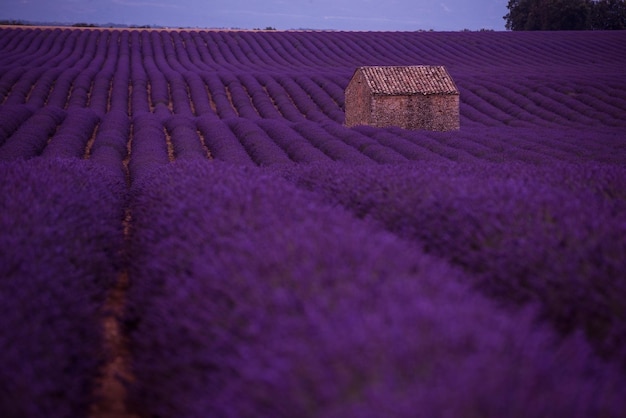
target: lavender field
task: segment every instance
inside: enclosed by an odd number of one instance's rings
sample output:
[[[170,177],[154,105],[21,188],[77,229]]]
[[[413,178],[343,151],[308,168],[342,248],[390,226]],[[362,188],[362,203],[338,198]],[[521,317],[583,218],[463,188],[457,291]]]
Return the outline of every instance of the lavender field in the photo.
[[[2,28],[0,34],[0,414],[7,417],[619,417],[626,416],[626,32],[279,32]],[[449,133],[344,125],[344,91],[356,67],[365,65],[445,65],[460,90],[461,129]],[[109,391],[110,380],[124,383]]]

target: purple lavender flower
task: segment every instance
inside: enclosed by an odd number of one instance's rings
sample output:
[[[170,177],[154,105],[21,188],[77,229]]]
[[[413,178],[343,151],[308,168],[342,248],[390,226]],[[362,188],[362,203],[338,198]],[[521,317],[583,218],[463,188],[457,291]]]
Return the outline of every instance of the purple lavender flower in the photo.
[[[139,414],[194,417],[208,414],[220,416],[414,416],[416,409],[425,415],[463,416],[469,411],[480,411],[483,416],[619,416],[623,408],[623,375],[599,361],[579,335],[564,340],[534,319],[534,308],[521,311],[500,309],[465,285],[476,279],[442,260],[424,254],[420,247],[380,229],[372,222],[358,220],[339,207],[331,206],[266,171],[218,163],[175,162],[134,184],[130,206],[133,218],[130,272],[135,281],[128,295],[131,307],[126,320],[133,350],[133,371],[138,379],[131,389],[131,404]]]
[[[101,307],[121,265],[120,254],[122,239],[123,200],[125,196],[124,183],[111,176],[97,164],[85,161],[34,158],[29,161],[0,162],[0,231],[0,388],[0,410],[6,417],[85,416],[92,401],[92,390],[103,360],[101,318]]]

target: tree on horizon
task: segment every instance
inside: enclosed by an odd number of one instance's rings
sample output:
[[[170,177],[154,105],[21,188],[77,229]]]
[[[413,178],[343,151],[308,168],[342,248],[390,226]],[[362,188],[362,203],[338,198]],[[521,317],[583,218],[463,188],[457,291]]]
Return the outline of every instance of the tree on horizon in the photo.
[[[509,11],[503,18],[506,22],[505,27],[509,30],[519,31],[540,30],[617,30],[626,29],[626,0],[509,0],[507,7]]]

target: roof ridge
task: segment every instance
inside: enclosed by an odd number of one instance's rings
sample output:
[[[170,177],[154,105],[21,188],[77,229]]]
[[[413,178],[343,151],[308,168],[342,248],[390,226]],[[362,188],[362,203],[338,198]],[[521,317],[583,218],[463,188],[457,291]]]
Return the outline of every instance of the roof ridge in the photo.
[[[436,94],[459,94],[459,91],[450,75],[445,67],[440,65],[405,65],[403,66],[364,66],[358,67],[356,71],[360,71],[363,75],[372,93],[382,95],[410,95],[421,94],[425,95]]]

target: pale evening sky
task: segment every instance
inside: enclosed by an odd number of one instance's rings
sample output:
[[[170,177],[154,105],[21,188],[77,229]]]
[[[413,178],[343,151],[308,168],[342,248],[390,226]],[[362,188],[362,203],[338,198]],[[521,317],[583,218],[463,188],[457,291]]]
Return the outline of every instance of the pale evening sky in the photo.
[[[503,17],[507,12],[507,0],[285,0],[265,0],[261,1],[245,0],[179,0],[175,1],[157,0],[0,0],[0,20],[22,20],[42,22],[91,23],[102,25],[109,23],[132,25],[154,25],[171,27],[230,28],[252,29],[271,26],[280,30],[295,29],[361,30],[374,31],[388,30],[395,31],[433,30],[440,31],[477,30],[482,29],[505,30]]]

